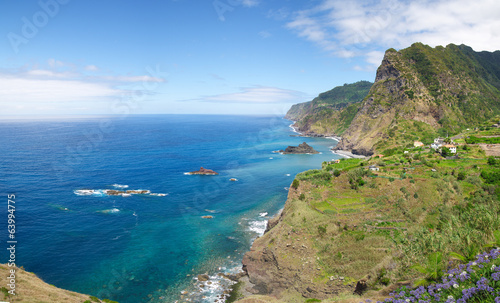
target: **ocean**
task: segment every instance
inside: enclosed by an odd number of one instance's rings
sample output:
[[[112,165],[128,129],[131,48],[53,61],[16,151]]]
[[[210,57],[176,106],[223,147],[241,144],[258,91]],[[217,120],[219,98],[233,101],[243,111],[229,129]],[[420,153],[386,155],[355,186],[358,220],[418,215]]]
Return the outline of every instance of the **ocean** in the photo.
[[[7,195],[16,194],[16,262],[51,285],[125,303],[152,302],[169,302],[189,298],[194,302],[214,302],[230,282],[216,274],[240,271],[242,257],[256,237],[263,234],[268,219],[274,215],[284,206],[288,189],[296,174],[307,169],[320,168],[323,161],[340,158],[328,150],[337,144],[333,139],[294,137],[288,120],[272,116],[152,115],[147,116],[59,118],[40,120],[0,120],[0,190],[5,201],[0,222],[0,239],[5,247],[7,238]],[[313,155],[283,155],[271,152],[305,142],[322,153]],[[202,166],[220,173],[214,176],[186,175],[186,172],[198,170]],[[106,195],[106,190],[145,190],[144,194]],[[1,263],[9,261],[8,251],[3,247],[0,251]],[[208,274],[211,281],[202,283],[196,280],[197,274]]]

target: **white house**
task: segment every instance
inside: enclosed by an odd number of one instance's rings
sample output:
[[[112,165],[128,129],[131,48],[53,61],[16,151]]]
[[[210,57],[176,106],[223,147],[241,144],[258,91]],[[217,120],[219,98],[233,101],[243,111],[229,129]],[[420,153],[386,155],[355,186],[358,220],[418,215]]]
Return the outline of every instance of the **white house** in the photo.
[[[443,147],[445,147],[449,149],[452,154],[453,152],[453,154],[457,152],[456,147],[456,146],[451,144],[447,144],[442,146]]]
[[[430,147],[433,149],[437,149],[444,145],[444,139],[442,138],[435,138],[434,140],[434,144],[433,142]]]
[[[379,167],[378,167],[375,165],[370,165],[369,168],[371,171],[379,171]]]

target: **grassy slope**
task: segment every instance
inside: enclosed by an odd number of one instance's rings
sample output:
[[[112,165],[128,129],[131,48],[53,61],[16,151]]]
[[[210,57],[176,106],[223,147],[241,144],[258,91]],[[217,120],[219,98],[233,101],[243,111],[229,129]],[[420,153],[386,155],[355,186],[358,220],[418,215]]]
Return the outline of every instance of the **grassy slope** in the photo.
[[[499,184],[487,184],[480,176],[482,171],[498,171],[500,167],[488,165],[482,150],[476,146],[470,146],[468,151],[460,150],[462,160],[445,160],[435,153],[414,151],[404,156],[401,149],[393,156],[381,159],[361,160],[354,159],[344,160],[339,164],[326,164],[321,171],[310,171],[298,175],[299,187],[291,190],[279,225],[254,242],[253,250],[266,250],[267,254],[271,252],[279,267],[265,263],[263,270],[288,280],[297,272],[302,279],[293,281],[283,293],[275,293],[285,302],[305,302],[303,296],[320,298],[325,302],[333,302],[339,295],[352,293],[355,281],[366,277],[371,290],[365,297],[373,299],[387,294],[386,285],[416,278],[418,273],[410,269],[412,265],[424,262],[427,255],[435,251],[463,253],[468,245],[480,246],[490,240],[493,231],[500,229],[498,196]],[[370,164],[378,164],[382,170],[375,177],[362,173]],[[335,170],[342,171],[339,176],[328,179]],[[335,290],[336,294],[324,294],[321,289]],[[315,292],[304,291],[305,287],[313,288]],[[343,281],[329,278],[343,276]]]
[[[14,296],[7,297],[4,292],[0,293],[0,300],[8,301],[12,303],[18,302],[29,303],[52,303],[57,302],[78,303],[82,303],[87,301],[92,302],[101,302],[100,300],[92,301],[88,295],[78,293],[58,288],[48,284],[38,278],[35,274],[16,268],[16,295]],[[4,277],[3,281],[10,275],[9,270],[11,269],[5,264],[0,264],[0,277]]]

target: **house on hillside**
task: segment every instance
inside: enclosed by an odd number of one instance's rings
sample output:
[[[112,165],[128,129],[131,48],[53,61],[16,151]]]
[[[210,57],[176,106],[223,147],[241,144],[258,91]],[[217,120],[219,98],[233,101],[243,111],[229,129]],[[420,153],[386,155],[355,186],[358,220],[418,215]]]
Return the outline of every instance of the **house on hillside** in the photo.
[[[371,171],[377,171],[378,172],[379,171],[379,167],[378,167],[375,165],[370,165],[369,168]]]
[[[449,144],[444,144],[446,145],[442,145],[441,147],[445,147],[449,149],[451,153],[455,154],[457,152],[456,147],[455,145]]]
[[[337,159],[335,160],[334,161],[335,164],[340,163],[340,159]]]
[[[442,138],[435,138],[434,140],[434,144],[433,142],[430,147],[435,150],[438,149],[444,145],[444,139]]]
[[[425,146],[424,145],[422,142],[418,141],[414,141],[414,147],[416,148]]]

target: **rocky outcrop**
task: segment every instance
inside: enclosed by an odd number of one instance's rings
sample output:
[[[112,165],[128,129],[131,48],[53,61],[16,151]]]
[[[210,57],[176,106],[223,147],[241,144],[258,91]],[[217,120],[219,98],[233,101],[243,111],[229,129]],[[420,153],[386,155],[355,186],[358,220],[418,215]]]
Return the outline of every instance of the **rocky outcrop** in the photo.
[[[218,173],[210,169],[206,169],[202,167],[200,167],[200,170],[187,173],[187,174],[192,175],[218,175]]]
[[[299,144],[299,146],[288,146],[285,150],[281,150],[278,152],[285,154],[318,154],[319,152],[317,151],[305,142],[301,143],[303,144]]]

